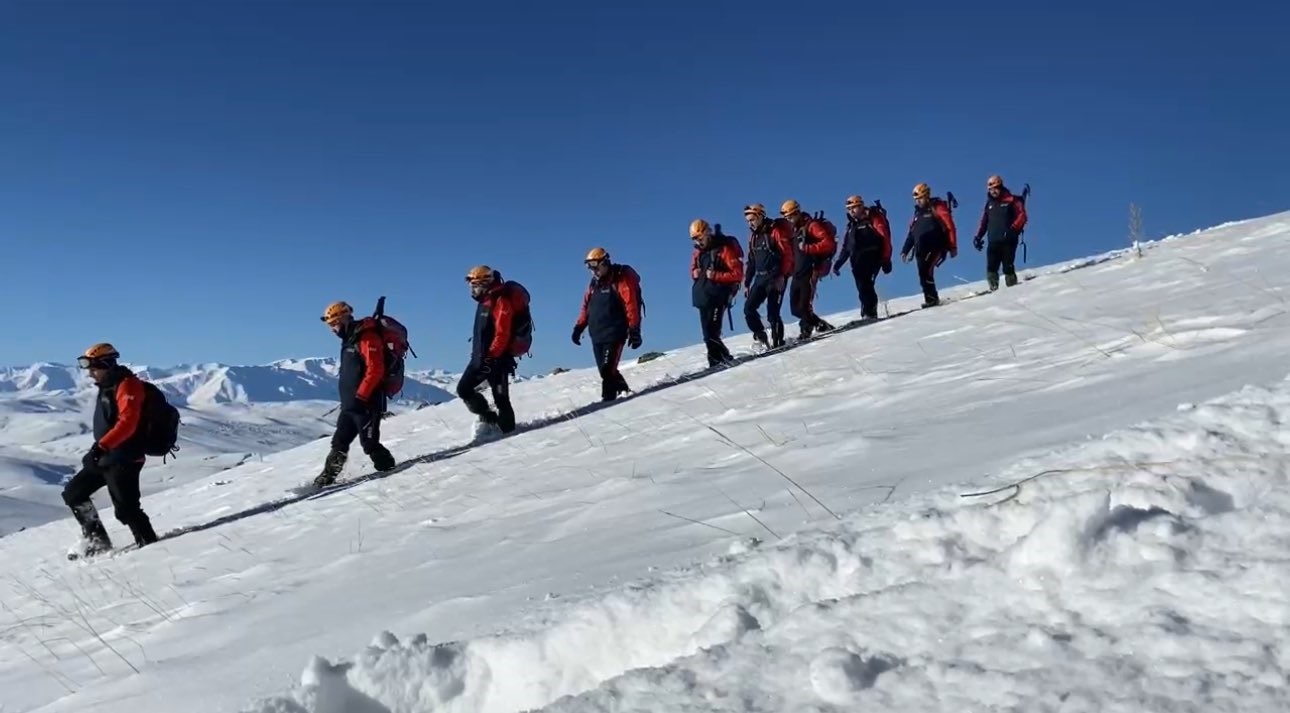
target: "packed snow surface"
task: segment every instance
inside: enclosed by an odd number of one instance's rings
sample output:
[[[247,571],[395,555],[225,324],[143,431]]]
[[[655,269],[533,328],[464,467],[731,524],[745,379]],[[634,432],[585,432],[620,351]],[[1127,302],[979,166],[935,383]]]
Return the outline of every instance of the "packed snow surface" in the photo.
[[[465,451],[471,418],[456,401],[397,417],[384,429],[395,457],[435,456],[395,474],[323,497],[257,511],[318,472],[327,444],[313,443],[145,499],[157,529],[198,528],[138,551],[82,564],[61,559],[76,532],[62,521],[0,539],[0,709],[5,711],[410,713],[414,711],[1206,711],[1284,711],[1290,672],[1290,506],[1287,366],[1290,215],[1282,214],[1148,245],[1142,258],[1116,253],[1046,270],[1016,288],[901,316],[598,410],[574,413],[599,394],[594,371],[582,370],[514,386],[521,421],[572,414],[548,426]],[[638,390],[701,367],[703,348],[694,346],[624,371]],[[916,297],[890,302],[893,314],[917,304]],[[350,476],[364,471],[362,454],[351,459]],[[968,271],[962,257],[941,274]]]

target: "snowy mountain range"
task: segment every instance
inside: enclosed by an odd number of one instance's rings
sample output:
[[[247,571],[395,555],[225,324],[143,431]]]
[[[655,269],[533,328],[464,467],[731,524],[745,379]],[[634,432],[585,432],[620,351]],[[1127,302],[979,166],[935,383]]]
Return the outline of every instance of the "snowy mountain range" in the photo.
[[[145,493],[154,493],[331,434],[335,419],[330,413],[336,404],[338,364],[335,358],[284,359],[265,365],[240,366],[215,363],[162,367],[129,365],[143,378],[156,383],[182,412],[180,458],[146,470],[143,485]],[[0,367],[0,535],[68,515],[61,499],[62,482],[76,471],[80,457],[91,443],[92,403],[97,390],[86,372],[72,365],[40,362],[26,367]],[[403,391],[389,409],[395,414],[454,399],[456,375],[441,371],[409,372]]]
[[[336,401],[338,361],[334,358],[281,359],[266,365],[238,366],[214,363],[162,367],[129,365],[140,377],[157,384],[172,403],[196,407],[229,404],[278,403],[296,401]],[[45,396],[69,396],[92,399],[95,388],[87,373],[73,365],[39,363],[23,367],[0,367],[0,397],[38,398]],[[442,371],[409,372],[398,401],[433,404],[455,398],[451,391],[456,376]]]

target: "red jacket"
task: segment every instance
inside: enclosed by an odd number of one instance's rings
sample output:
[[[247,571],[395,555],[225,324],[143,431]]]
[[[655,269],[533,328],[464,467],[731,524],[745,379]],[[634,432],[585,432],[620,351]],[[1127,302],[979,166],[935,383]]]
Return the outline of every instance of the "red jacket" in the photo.
[[[987,232],[992,211],[999,208],[1010,211],[1012,219],[1008,225],[1008,232],[1015,236],[1021,233],[1027,222],[1028,218],[1024,203],[1004,188],[997,199],[987,199],[979,224],[976,238],[984,237]],[[991,240],[1000,239],[1006,236],[991,234]]]
[[[596,324],[592,326],[592,340],[606,341],[610,338],[626,338],[626,330],[639,329],[641,323],[640,278],[638,273],[628,265],[617,264],[612,266],[603,280],[592,278],[584,294],[580,311],[575,326],[579,328],[587,328],[593,317]]]
[[[365,365],[364,375],[357,389],[356,394],[358,398],[364,401],[369,401],[380,386],[385,374],[385,368],[384,345],[375,321],[371,318],[365,318],[359,326],[359,334],[357,346],[357,350]]]
[[[793,248],[794,230],[792,224],[784,217],[773,220],[770,238],[781,254],[781,276],[787,279],[793,274],[794,254]]]
[[[510,354],[514,333],[515,316],[527,307],[527,298],[522,287],[512,282],[502,282],[497,284],[481,297],[477,310],[472,340],[474,357],[498,358]]]
[[[836,233],[827,228],[825,222],[811,218],[803,227],[802,233],[806,239],[797,245],[794,268],[795,274],[807,275],[813,272],[821,276],[827,273],[830,267],[829,260],[837,250]]]
[[[118,415],[113,426],[96,441],[105,450],[112,450],[121,446],[135,434],[141,421],[145,395],[142,381],[132,374],[121,379],[115,389],[115,402]]]
[[[713,248],[707,251],[696,248],[692,252],[691,273],[692,279],[698,280],[705,279],[704,272],[708,269],[714,269],[714,274],[709,281],[724,285],[733,285],[741,283],[743,278],[743,262],[738,245],[732,240],[727,240],[714,247],[716,255],[719,259],[714,264],[707,264],[704,253],[713,252]]]

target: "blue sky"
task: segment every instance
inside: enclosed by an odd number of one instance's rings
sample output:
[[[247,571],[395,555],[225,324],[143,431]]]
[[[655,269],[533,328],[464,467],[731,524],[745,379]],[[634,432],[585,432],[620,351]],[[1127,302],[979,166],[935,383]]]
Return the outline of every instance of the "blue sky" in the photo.
[[[598,244],[642,272],[648,307],[644,349],[676,347],[701,339],[689,297],[687,224],[700,215],[743,234],[740,207],[755,200],[773,208],[790,196],[844,224],[842,201],[850,192],[884,200],[901,240],[914,182],[956,192],[964,250],[940,270],[942,284],[983,277],[984,257],[968,247],[989,173],[1002,173],[1012,186],[1031,183],[1030,267],[1123,245],[1129,201],[1140,203],[1149,237],[1290,209],[1288,51],[1278,34],[1290,19],[1290,6],[1172,3],[1169,11],[1122,3],[923,4],[710,2],[565,3],[211,2],[0,2],[0,293],[15,324],[0,345],[0,364],[72,360],[88,343],[112,339],[131,361],[257,363],[285,357],[335,354],[336,342],[317,318],[328,301],[345,298],[365,312],[384,293],[390,311],[411,325],[417,368],[464,366],[474,308],[462,276],[472,264],[487,263],[532,289],[537,333],[530,371],[592,364],[590,352],[567,341],[588,276],[580,259]],[[858,306],[846,272],[821,284],[817,308],[824,312]],[[914,267],[900,264],[878,284],[887,297],[917,292]]]

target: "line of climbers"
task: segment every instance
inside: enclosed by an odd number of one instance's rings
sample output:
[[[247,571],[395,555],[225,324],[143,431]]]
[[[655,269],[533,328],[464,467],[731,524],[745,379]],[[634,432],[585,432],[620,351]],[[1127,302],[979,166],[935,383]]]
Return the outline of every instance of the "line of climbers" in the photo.
[[[750,204],[743,209],[750,232],[746,252],[739,240],[701,218],[691,222],[689,234],[694,244],[691,267],[693,306],[699,310],[701,327],[710,367],[728,363],[733,359],[721,336],[721,325],[742,287],[745,320],[759,349],[776,348],[786,345],[781,308],[787,294],[791,316],[798,318],[799,340],[835,328],[813,311],[819,280],[830,272],[838,276],[849,261],[859,298],[862,320],[878,319],[877,275],[892,272],[892,234],[886,211],[879,201],[869,207],[860,195],[846,198],[847,223],[840,251],[835,226],[820,212],[809,214],[793,198],[782,203],[779,218],[769,219],[762,203]],[[958,257],[957,230],[952,214],[953,195],[948,200],[933,195],[928,183],[918,183],[913,190],[914,209],[900,254],[902,262],[915,261],[926,308],[941,304],[934,272],[947,258]],[[987,198],[973,243],[978,252],[987,248],[987,280],[992,291],[998,288],[1000,269],[1008,286],[1016,285],[1015,256],[1027,219],[1023,197],[1011,194],[998,174],[987,178]],[[766,304],[766,324],[761,320],[760,309]]]
[[[847,225],[840,251],[835,226],[820,213],[811,216],[790,198],[781,205],[779,218],[769,219],[761,203],[744,207],[749,233],[746,252],[738,240],[699,218],[690,223],[692,302],[698,313],[710,367],[734,361],[722,338],[722,324],[741,289],[745,298],[744,317],[760,349],[786,345],[781,309],[786,294],[792,316],[799,320],[799,339],[835,328],[813,311],[818,280],[850,263],[864,319],[877,319],[876,276],[892,271],[892,235],[881,201],[871,207],[855,194],[846,199]],[[158,539],[140,504],[139,476],[147,455],[165,455],[177,449],[178,413],[160,391],[118,363],[119,353],[110,343],[92,345],[77,361],[100,388],[94,415],[94,442],[79,471],[66,485],[62,496],[82,528],[87,555],[112,547],[90,496],[106,485],[118,520],[128,527],[140,547]],[[372,317],[356,318],[352,307],[342,300],[329,305],[320,318],[341,341],[338,384],[340,407],[330,449],[315,485],[333,484],[344,467],[355,438],[378,472],[396,468],[395,458],[380,441],[380,425],[390,398],[402,391],[405,353],[411,351],[405,326],[383,313],[383,297]],[[485,264],[470,269],[464,277],[477,304],[470,359],[455,390],[467,409],[478,417],[476,438],[515,431],[517,421],[507,388],[518,361],[531,348],[533,327],[528,289]],[[608,402],[631,390],[618,368],[624,348],[640,349],[644,305],[640,275],[630,265],[614,263],[605,248],[592,248],[584,262],[592,274],[570,337],[577,346],[588,333],[602,384],[602,399]],[[913,188],[914,210],[900,255],[903,262],[916,261],[926,309],[940,303],[933,272],[945,259],[957,256],[957,233],[950,205],[921,182]],[[997,174],[987,180],[988,196],[973,244],[981,252],[988,237],[987,276],[991,290],[997,289],[1000,269],[1008,286],[1016,285],[1015,255],[1027,218],[1023,199],[1011,193]],[[766,304],[769,335],[758,311]],[[491,392],[493,405],[479,391],[486,384]]]

